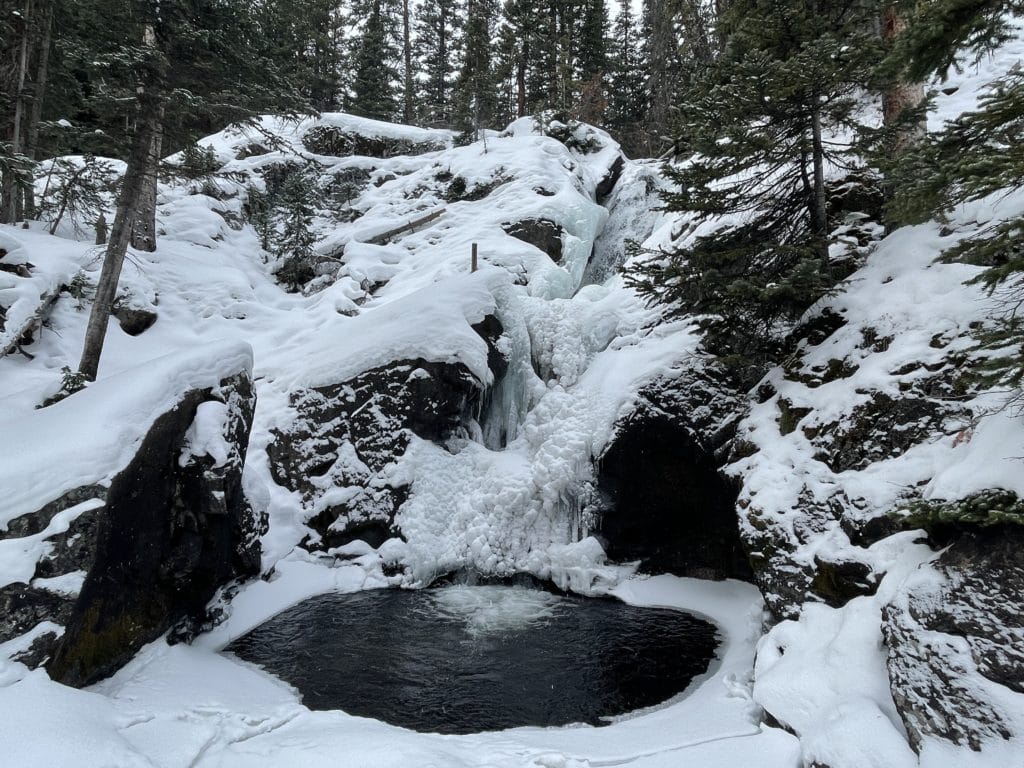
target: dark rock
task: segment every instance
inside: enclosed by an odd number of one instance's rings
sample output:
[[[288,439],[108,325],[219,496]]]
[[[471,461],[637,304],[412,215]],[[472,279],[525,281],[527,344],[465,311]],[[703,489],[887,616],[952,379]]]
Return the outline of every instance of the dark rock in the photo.
[[[498,348],[497,343],[504,333],[504,329],[501,323],[495,315],[487,315],[482,321],[470,327],[487,343],[488,353],[487,363],[495,381],[500,380],[506,374],[509,362],[505,353]]]
[[[955,420],[967,420],[968,414],[954,406],[921,397],[904,397],[895,399],[884,393],[875,393],[870,401],[854,409],[848,420],[841,424],[829,425],[820,429],[814,441],[816,451],[815,458],[824,462],[835,472],[863,469],[874,462],[901,455],[913,446],[938,433],[943,433],[945,423]]]
[[[562,240],[563,230],[559,224],[547,219],[527,219],[518,222],[502,224],[502,227],[507,234],[529,244],[533,245],[548,255],[554,263],[560,263],[563,253],[563,244]]]
[[[54,632],[44,632],[35,638],[28,649],[12,656],[12,660],[23,664],[33,669],[44,664],[48,661],[59,638],[58,634]]]
[[[112,674],[143,646],[182,620],[202,623],[207,604],[218,588],[233,579],[257,574],[260,561],[259,537],[265,530],[265,521],[253,512],[242,491],[242,472],[255,401],[251,379],[246,372],[223,381],[216,389],[194,390],[185,394],[174,408],[156,419],[129,465],[114,478],[107,495],[106,513],[99,522],[95,561],[86,578],[58,647],[47,667],[52,678],[70,685],[84,686]],[[200,407],[215,404],[224,410],[224,438],[232,452],[221,466],[208,456],[190,456],[182,467],[189,430]]]
[[[840,607],[855,597],[874,594],[877,590],[879,578],[867,564],[853,560],[842,560],[828,561],[816,555],[814,576],[811,583],[811,589],[815,595],[823,599],[825,603],[833,607]]]
[[[307,523],[318,535],[306,542],[311,548],[326,549],[339,546],[368,533],[378,539],[387,530],[389,538],[395,514],[407,496],[405,488],[392,487],[381,473],[404,453],[412,434],[437,443],[466,432],[480,401],[482,386],[462,363],[436,363],[417,359],[390,363],[334,385],[303,390],[292,394],[291,405],[297,413],[293,428],[276,434],[267,450],[272,476],[278,484],[302,494],[305,504],[314,508],[326,488],[343,487],[358,488],[345,502],[320,509]],[[476,327],[486,339],[500,333],[500,322],[487,319]]]
[[[1016,737],[1013,714],[1001,710],[999,690],[1024,694],[1024,527],[1008,525],[963,534],[931,564],[942,578],[926,572],[910,578],[893,601],[883,611],[883,636],[889,649],[888,668],[893,698],[914,749],[920,751],[925,739],[941,739],[979,750],[986,739]]]
[[[0,531],[0,540],[11,538],[19,538],[37,534],[44,530],[57,514],[69,508],[94,498],[105,498],[107,489],[98,485],[90,485],[74,489],[66,493],[59,498],[45,505],[36,512],[20,516],[9,521],[6,531]]]
[[[112,314],[118,321],[123,331],[130,336],[137,336],[150,328],[156,321],[158,317],[157,313],[145,309],[120,306],[113,309]]]
[[[751,578],[751,571],[737,531],[736,500],[738,487],[719,472],[725,458],[717,449],[727,444],[739,405],[707,371],[672,382],[662,382],[645,390],[636,409],[617,425],[615,436],[599,460],[597,482],[598,501],[596,534],[603,540],[607,554],[616,561],[640,560],[642,570],[708,578]]]
[[[73,601],[61,595],[21,583],[14,583],[0,588],[0,643],[8,641],[29,631],[42,622],[49,621],[59,624],[63,624],[71,612]]]
[[[596,201],[600,204],[611,194],[619,180],[625,167],[625,161],[623,155],[619,154],[597,186],[595,191]]]
[[[326,125],[318,125],[311,128],[302,138],[303,145],[307,150],[316,154],[338,157],[357,155],[384,159],[402,155],[418,155],[443,150],[445,145],[435,141],[416,142],[396,137],[370,136],[348,131],[336,126]]]

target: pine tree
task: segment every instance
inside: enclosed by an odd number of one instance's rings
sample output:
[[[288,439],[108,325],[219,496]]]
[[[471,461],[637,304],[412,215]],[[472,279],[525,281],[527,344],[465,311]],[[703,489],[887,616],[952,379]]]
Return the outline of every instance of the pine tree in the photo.
[[[679,189],[664,196],[667,209],[692,212],[695,227],[717,221],[717,227],[703,227],[684,250],[649,259],[645,275],[633,281],[642,292],[680,302],[689,311],[706,314],[707,346],[711,351],[742,364],[762,365],[780,351],[781,332],[834,283],[829,256],[830,225],[825,186],[827,168],[850,168],[858,162],[850,146],[826,140],[853,123],[858,105],[857,97],[878,58],[878,39],[867,20],[873,10],[866,4],[842,8],[820,0],[737,0],[726,16],[731,31],[725,52],[691,90],[676,147],[682,162],[667,171]]]
[[[608,16],[604,0],[588,0],[583,4],[579,40],[579,49],[577,57],[578,103],[574,112],[580,120],[594,124],[602,124],[607,107],[607,81],[609,73],[608,36]]]
[[[1024,73],[1015,68],[993,83],[979,101],[979,109],[964,114],[886,166],[895,190],[888,209],[895,222],[912,223],[935,217],[942,218],[957,205],[1024,187]],[[1020,311],[1024,304],[1024,250],[1021,246],[1024,215],[996,222],[944,253],[943,259],[969,262],[986,268],[974,279],[1000,298],[1004,310],[996,322],[975,332],[981,348],[988,351],[988,360],[980,366],[978,378],[981,385],[1008,387],[1017,393],[1013,400],[1024,404],[1024,320]],[[904,39],[897,41],[893,59],[911,78],[945,73],[964,53],[980,55],[1006,37],[1013,12],[1019,8],[1009,3],[970,3],[971,15],[961,15],[965,8],[941,1],[926,9],[918,9]]]
[[[620,0],[618,12],[613,26],[610,44],[610,97],[606,126],[614,132],[626,151],[631,154],[642,152],[645,145],[642,120],[647,108],[643,87],[645,77],[640,56],[640,44],[638,23],[633,13],[631,0]]]
[[[314,213],[315,184],[308,171],[299,171],[289,175],[283,187],[279,198],[281,231],[273,240],[273,252],[282,262],[276,273],[278,279],[292,290],[297,291],[314,277],[315,237],[311,230]]]

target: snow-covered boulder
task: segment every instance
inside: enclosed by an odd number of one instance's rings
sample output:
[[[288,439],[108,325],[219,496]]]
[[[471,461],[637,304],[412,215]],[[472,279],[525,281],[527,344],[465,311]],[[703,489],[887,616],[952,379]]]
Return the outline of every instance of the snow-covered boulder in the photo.
[[[911,575],[884,610],[882,629],[889,650],[887,667],[894,700],[911,743],[919,753],[947,749],[942,740],[979,750],[986,741],[1024,737],[1019,716],[1024,699],[1024,528],[1008,525],[961,535],[932,562]]]
[[[194,632],[206,619],[206,606],[217,590],[231,580],[256,574],[260,561],[259,537],[266,528],[242,490],[242,473],[255,404],[251,375],[251,351],[242,344],[222,344],[194,352],[174,355],[99,382],[47,408],[24,414],[7,425],[21,451],[0,470],[0,479],[10,491],[3,513],[4,532],[0,536],[3,569],[0,573],[0,642],[31,632],[31,649],[23,659],[35,665],[48,659],[52,677],[73,685],[84,685],[111,674],[143,646],[177,624],[182,633]],[[40,483],[45,466],[56,466],[55,482]]]

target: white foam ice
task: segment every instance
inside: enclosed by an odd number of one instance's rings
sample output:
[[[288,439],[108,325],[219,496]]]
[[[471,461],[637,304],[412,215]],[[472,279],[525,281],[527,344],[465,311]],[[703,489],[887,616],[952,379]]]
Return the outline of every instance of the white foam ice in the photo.
[[[503,634],[518,631],[534,625],[546,623],[560,609],[570,609],[573,603],[556,595],[540,590],[524,587],[454,585],[429,591],[431,609],[443,617],[464,622],[468,634],[472,636]]]

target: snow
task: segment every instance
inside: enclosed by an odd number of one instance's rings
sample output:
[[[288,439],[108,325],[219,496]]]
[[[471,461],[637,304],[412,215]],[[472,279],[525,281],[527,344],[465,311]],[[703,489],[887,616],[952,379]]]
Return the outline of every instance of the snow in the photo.
[[[155,765],[164,768],[269,764],[283,767],[335,762],[343,754],[346,765],[443,765],[452,768],[486,765],[504,767],[631,765],[652,768],[693,764],[709,768],[755,764],[771,768],[797,768],[797,741],[786,732],[757,725],[759,710],[750,698],[749,677],[761,614],[760,600],[754,587],[737,582],[712,583],[667,576],[627,580],[613,592],[628,604],[690,610],[717,622],[723,640],[712,669],[683,696],[605,727],[523,728],[458,737],[416,733],[338,711],[313,712],[305,708],[291,688],[252,666],[215,651],[265,618],[267,605],[280,610],[310,594],[328,590],[350,591],[364,588],[365,569],[355,564],[332,568],[310,565],[281,574],[275,582],[259,582],[260,600],[236,600],[231,618],[192,646],[153,643],[112,678],[83,693],[50,683],[43,672],[19,672],[19,680],[0,689],[0,742],[18,744],[18,765]],[[510,621],[543,620],[544,593],[514,596],[521,599],[497,607],[471,588],[456,588],[443,597],[444,609],[459,613],[484,632],[499,632]],[[59,735],[43,746],[18,736],[37,726]],[[274,591],[274,583],[292,581],[293,591]]]
[[[51,624],[0,647],[0,742],[11,765],[219,766],[347,764],[578,768],[600,766],[894,766],[915,765],[889,692],[880,630],[881,610],[906,578],[925,578],[931,552],[910,532],[855,552],[884,577],[875,596],[855,598],[841,608],[811,604],[762,636],[762,603],[752,585],[635,575],[633,566],[609,565],[583,511],[594,464],[644,384],[702,365],[692,321],[666,321],[615,277],[627,238],[653,248],[671,243],[686,229],[686,217],[650,211],[652,189],[661,183],[649,164],[628,162],[607,210],[595,201],[596,188],[620,153],[601,131],[602,150],[584,156],[543,135],[528,118],[467,147],[452,147],[453,133],[396,126],[337,113],[313,119],[264,118],[254,127],[229,129],[199,142],[245,182],[218,179],[219,200],[184,182],[160,187],[158,252],[129,254],[122,279],[122,300],[157,311],[158,323],[137,338],[110,323],[99,381],[55,406],[34,408],[57,389],[62,365],[76,366],[87,312],[64,294],[27,357],[0,358],[0,431],[9,447],[0,464],[0,527],[81,485],[106,483],[127,464],[151,423],[185,392],[251,369],[259,397],[244,476],[247,498],[271,518],[263,543],[263,578],[243,586],[227,605],[227,620],[189,646],[152,643],[114,677],[83,693],[65,688],[9,659]],[[310,712],[287,685],[218,651],[274,614],[314,594],[423,585],[442,572],[466,567],[503,575],[523,570],[584,595],[611,595],[632,604],[692,610],[717,624],[723,641],[711,670],[675,700],[601,728],[523,729],[458,737],[417,734],[340,712]],[[820,501],[842,492],[868,516],[891,509],[908,488],[922,488],[925,498],[952,498],[993,486],[1024,492],[1024,437],[993,394],[967,402],[980,418],[946,425],[949,434],[858,471],[834,472],[819,460],[803,429],[780,435],[778,402],[814,409],[800,427],[839,422],[874,391],[898,395],[952,353],[968,353],[967,328],[994,311],[981,289],[963,286],[975,268],[933,263],[939,252],[985,223],[1024,210],[1020,195],[968,205],[955,215],[952,235],[931,223],[894,232],[827,305],[847,324],[822,345],[802,351],[805,371],[844,359],[857,368],[850,376],[813,387],[774,371],[766,378],[777,394],[753,406],[739,430],[759,451],[729,468],[744,481],[741,501],[786,530],[797,526],[802,493]],[[312,510],[270,478],[266,445],[295,418],[288,399],[299,389],[337,384],[375,367],[415,359],[464,364],[490,396],[471,433],[441,446],[415,438],[385,479],[412,486],[397,520],[403,535],[374,548],[361,541],[318,555],[299,548],[309,515],[347,498],[352,488],[331,488]],[[371,181],[347,204],[359,217],[349,222],[324,208],[316,216],[317,251],[325,257],[317,292],[286,294],[273,278],[274,262],[248,224],[238,228],[245,185],[265,186],[261,171],[284,162],[312,163],[322,182],[341,170],[364,169]],[[28,279],[0,272],[0,303],[8,312],[3,343],[47,295],[79,273],[97,278],[97,251],[67,226],[51,238],[35,223],[29,231],[0,227],[6,263],[33,263]],[[442,148],[419,155],[388,158],[314,156],[301,142],[310,130],[322,126]],[[62,512],[37,536],[0,540],[0,585],[31,581],[47,536],[66,530],[76,516],[101,503],[93,499]],[[492,607],[453,592],[448,607],[493,632],[506,621],[543,620],[543,597]],[[222,404],[201,405],[181,456],[228,460]],[[956,94],[939,97],[936,119],[948,119],[974,103],[980,85],[1024,54],[1015,42],[984,68],[963,74]],[[552,220],[564,229],[561,262],[506,234],[501,225],[530,218]],[[471,327],[493,313],[502,322],[510,372],[496,382],[487,366],[487,345]],[[797,564],[854,551],[838,523],[796,548]],[[962,753],[929,741],[920,759],[929,768],[961,765]],[[32,583],[66,595],[78,592],[82,573]],[[402,224],[443,209],[438,217],[379,245],[368,242]],[[864,348],[862,328],[893,339],[882,351]],[[453,199],[451,178],[459,178],[482,199]],[[763,706],[797,735],[761,724]],[[471,274],[469,253],[476,243],[482,268]],[[270,151],[244,158],[254,142]]]
[[[75,395],[43,409],[18,412],[0,399],[0,431],[13,449],[0,465],[0,486],[5,490],[5,504],[0,514],[0,527],[19,516],[34,511],[68,491],[86,485],[105,484],[129,462],[155,418],[171,409],[186,391],[216,387],[221,380],[252,368],[252,350],[244,341],[211,342],[202,348],[159,357],[139,367],[100,380]],[[41,474],[40,468],[61,467],[58,474]]]

